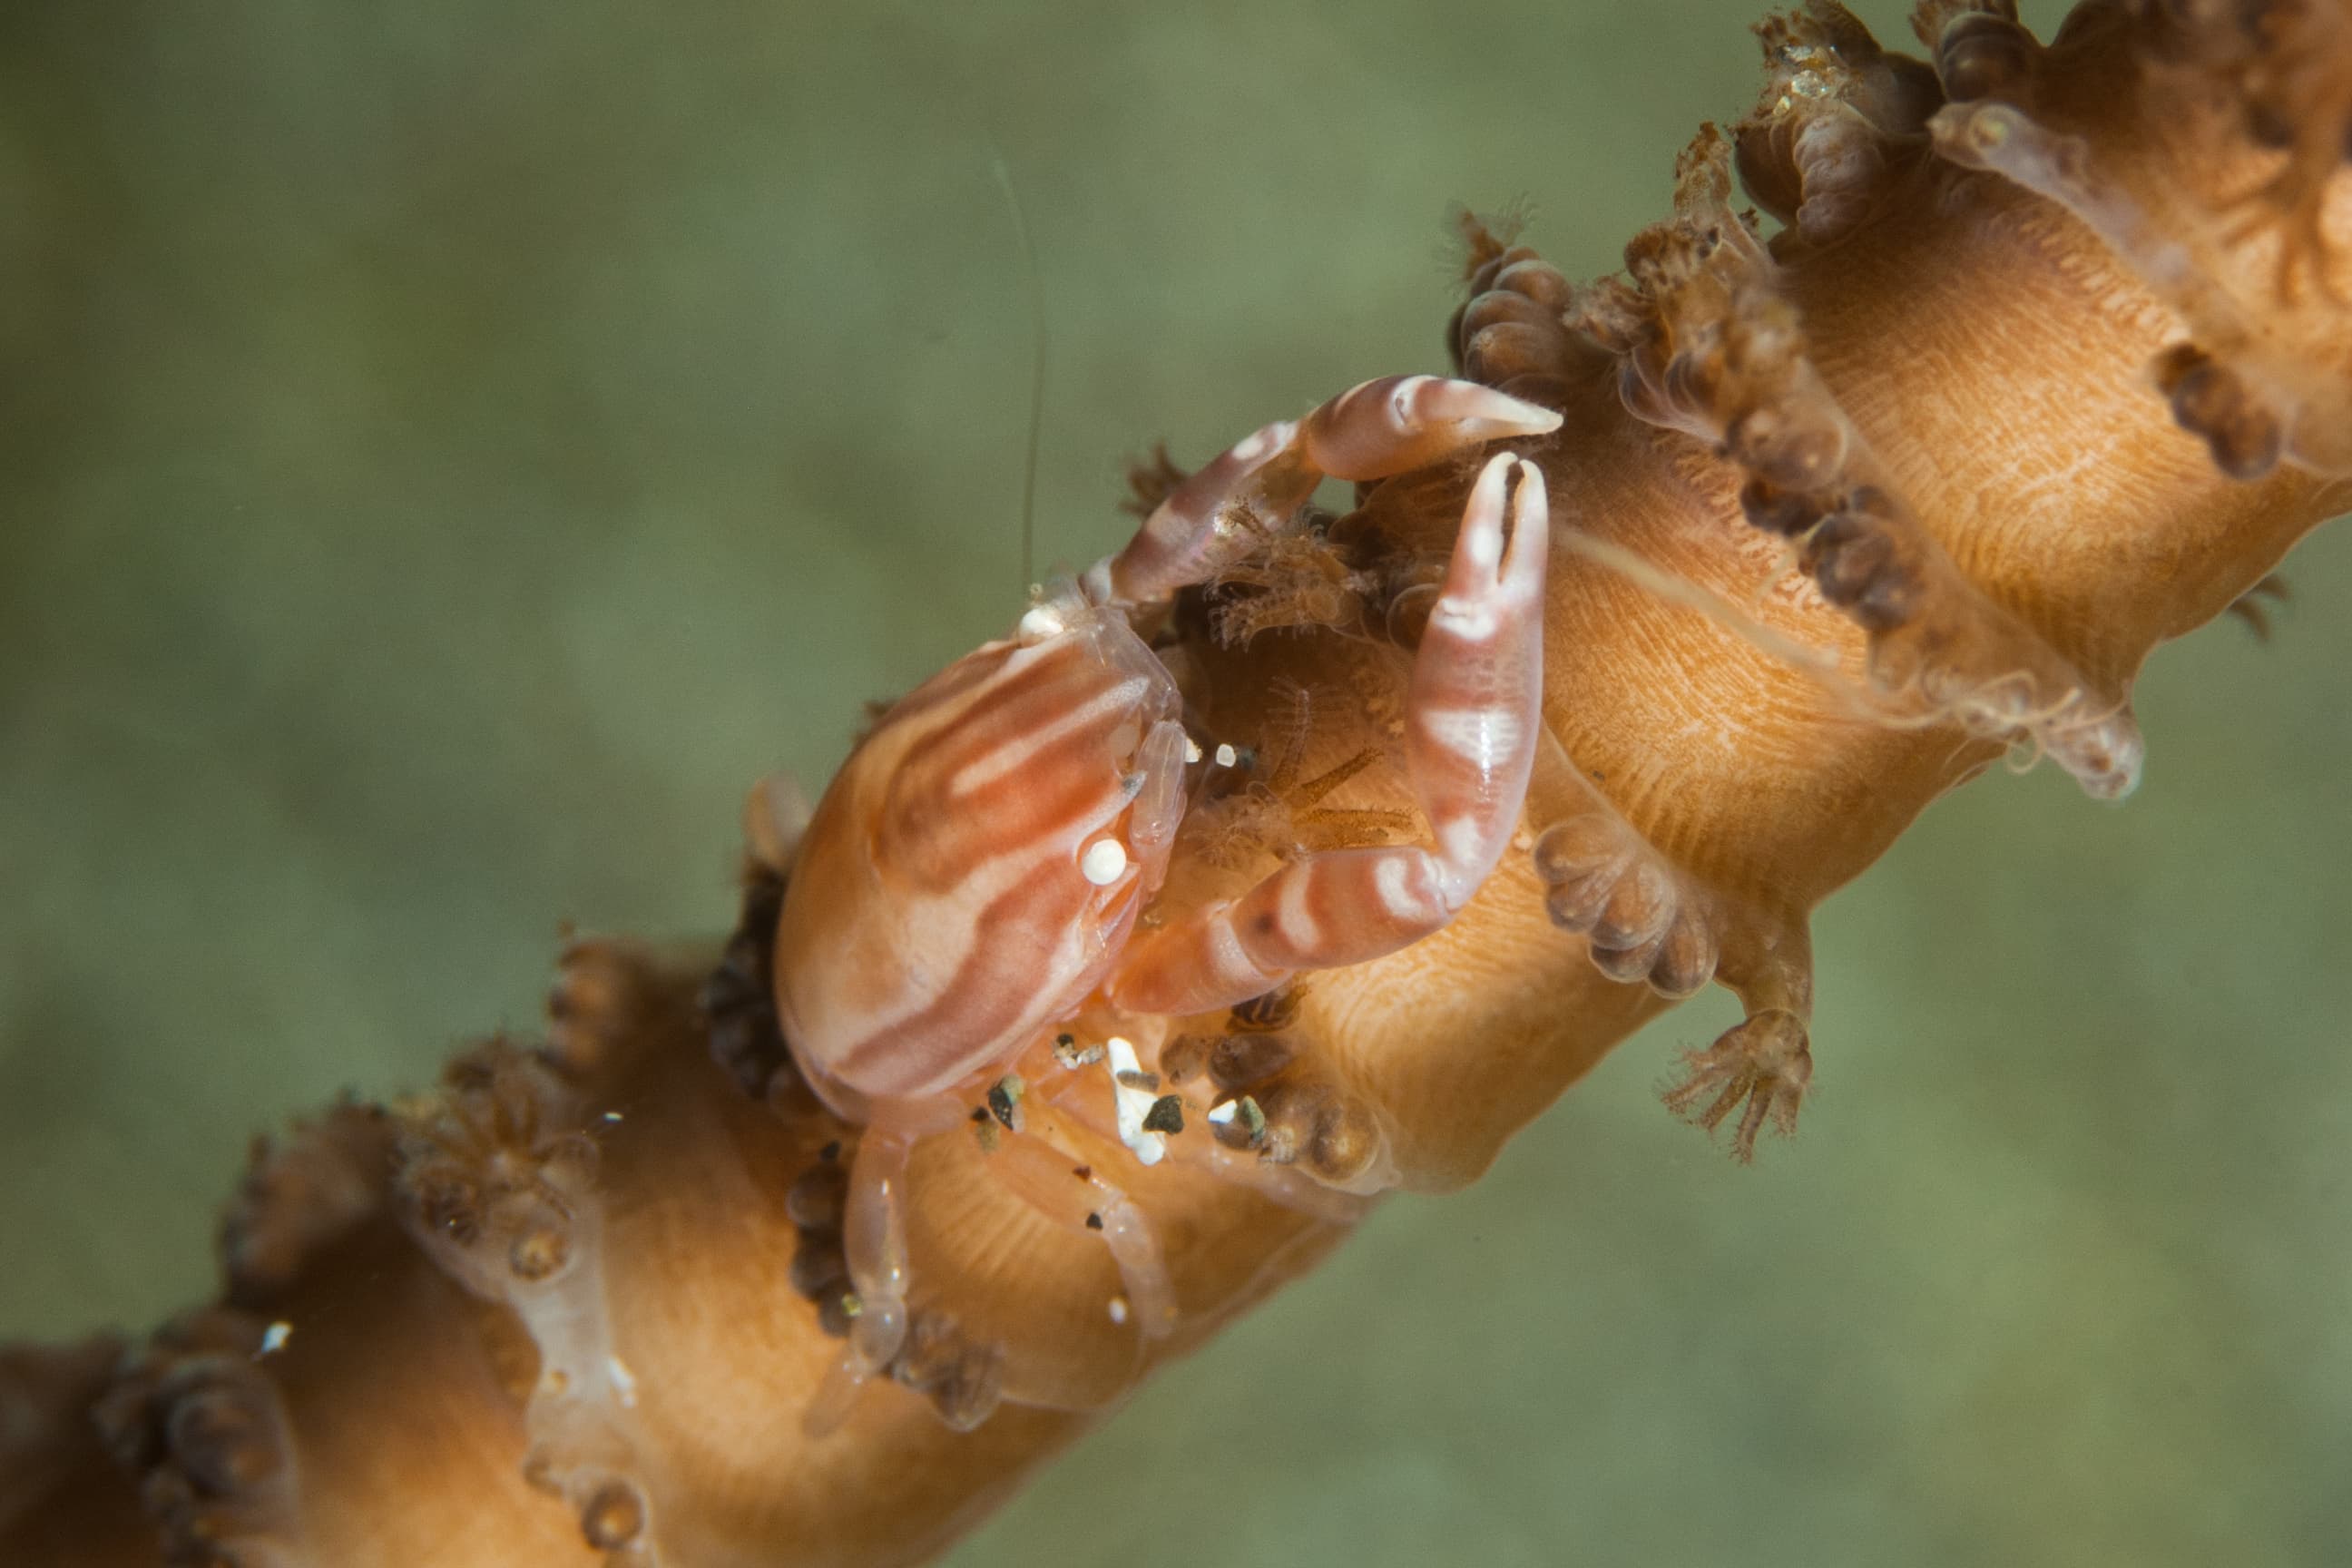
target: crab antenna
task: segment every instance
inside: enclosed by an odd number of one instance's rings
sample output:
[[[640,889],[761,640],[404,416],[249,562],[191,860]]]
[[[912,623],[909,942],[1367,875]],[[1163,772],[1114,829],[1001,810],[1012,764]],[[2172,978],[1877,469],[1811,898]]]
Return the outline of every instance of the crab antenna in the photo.
[[[1029,289],[1034,328],[1029,418],[1023,485],[1021,542],[1021,580],[1024,594],[1034,582],[1034,504],[1040,453],[1047,352],[1047,328],[1042,276],[1029,225],[1006,161],[992,135],[987,138],[992,171],[1005,197],[1024,259]]]

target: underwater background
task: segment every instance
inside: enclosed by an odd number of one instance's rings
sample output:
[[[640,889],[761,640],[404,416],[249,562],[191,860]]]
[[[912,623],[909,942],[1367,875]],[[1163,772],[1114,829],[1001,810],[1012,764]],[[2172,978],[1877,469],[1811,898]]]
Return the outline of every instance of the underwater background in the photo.
[[[732,922],[738,803],[764,771],[826,777],[871,699],[899,692],[1016,616],[1033,355],[1046,356],[1034,511],[1039,567],[1089,561],[1123,536],[1121,460],[1164,438],[1187,461],[1371,374],[1439,367],[1456,278],[1447,205],[1529,209],[1528,241],[1583,278],[1667,205],[1672,158],[1700,122],[1751,102],[1759,0],[1267,4],[710,4],[16,0],[0,33],[0,1337],[149,1323],[212,1289],[211,1231],[250,1136],[339,1094],[419,1087],[465,1038],[534,1020],[560,928],[716,934]],[[982,1565],[2325,1563],[2352,1561],[2351,722],[2352,539],[2335,530],[2290,560],[2294,598],[2267,647],[2230,620],[2158,653],[2139,688],[2147,782],[2122,808],[2091,804],[2054,770],[1990,777],[1938,804],[1883,863],[1819,912],[1818,1077],[1801,1134],[1743,1170],[1655,1102],[1673,1059],[1737,1016],[1711,992],[1621,1048],[1463,1195],[1393,1200],[1334,1261],[1154,1384],[955,1555]],[[1899,5],[1860,8],[1887,43],[1909,45]]]

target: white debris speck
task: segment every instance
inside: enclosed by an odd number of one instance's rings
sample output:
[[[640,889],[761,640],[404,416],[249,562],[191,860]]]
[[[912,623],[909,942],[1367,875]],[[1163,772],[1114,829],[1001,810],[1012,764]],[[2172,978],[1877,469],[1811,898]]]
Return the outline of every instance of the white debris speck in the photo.
[[[1206,1115],[1206,1120],[1213,1124],[1221,1126],[1228,1124],[1234,1121],[1237,1112],[1237,1101],[1226,1100],[1213,1106]]]
[[[1025,642],[1037,641],[1060,635],[1067,628],[1059,612],[1049,606],[1041,605],[1031,608],[1022,616],[1017,627],[1018,636]]]
[[[1108,1310],[1110,1321],[1115,1324],[1124,1325],[1128,1321],[1129,1314],[1129,1305],[1124,1296],[1112,1296],[1108,1304]]]
[[[263,1333],[256,1359],[275,1353],[282,1349],[289,1340],[294,1327],[289,1321],[281,1320],[268,1323]]]
[[[1216,749],[1214,755],[1215,765],[1225,768],[1234,767],[1238,761],[1238,752],[1231,743],[1221,743]]]
[[[1081,855],[1080,870],[1088,882],[1097,887],[1108,886],[1118,879],[1127,869],[1129,857],[1122,844],[1115,838],[1106,837],[1089,845]]]
[[[636,1404],[636,1385],[634,1375],[625,1363],[617,1356],[607,1356],[606,1369],[620,1404],[625,1409],[634,1409]]]
[[[1140,1064],[1132,1043],[1121,1037],[1113,1036],[1106,1042],[1108,1061],[1111,1074],[1118,1136],[1139,1162],[1147,1166],[1158,1163],[1165,1155],[1165,1138],[1161,1133],[1144,1129],[1143,1122],[1158,1098],[1154,1091],[1122,1081],[1128,1075],[1141,1075]]]
[[[603,1113],[602,1120],[608,1123],[620,1123],[624,1119],[623,1113],[617,1110],[609,1110]]]

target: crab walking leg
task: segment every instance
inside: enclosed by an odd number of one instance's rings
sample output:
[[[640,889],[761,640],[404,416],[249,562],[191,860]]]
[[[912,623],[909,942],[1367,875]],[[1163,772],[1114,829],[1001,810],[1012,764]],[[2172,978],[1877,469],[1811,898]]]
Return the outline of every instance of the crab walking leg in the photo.
[[[858,1305],[844,1356],[814,1398],[803,1420],[811,1436],[824,1436],[841,1425],[864,1383],[887,1366],[900,1350],[907,1331],[908,1266],[903,1212],[908,1161],[915,1143],[939,1129],[940,1116],[896,1116],[881,1110],[860,1138],[851,1172],[843,1223],[844,1251]],[[944,1115],[950,1125],[960,1109],[950,1100]]]
[[[1402,474],[1485,442],[1550,433],[1562,423],[1559,414],[1474,383],[1424,375],[1405,375],[1368,381],[1317,407],[1301,420],[1265,426],[1171,490],[1123,550],[1091,567],[1081,579],[1082,590],[1092,604],[1141,605],[1164,600],[1184,586],[1207,581],[1260,543],[1265,525],[1286,522],[1325,477],[1363,481]],[[1238,502],[1264,513],[1255,527],[1233,514]]]
[[[1158,1239],[1148,1217],[1123,1191],[1089,1166],[1077,1166],[1061,1147],[1050,1123],[1039,1125],[1034,1118],[1030,1129],[1005,1141],[993,1158],[1006,1185],[1038,1215],[1073,1232],[1094,1234],[1108,1247],[1118,1270],[1125,1300],[1120,1309],[1146,1340],[1166,1337],[1175,1327],[1177,1310],[1173,1288]]]
[[[1406,747],[1409,777],[1436,843],[1306,855],[1272,875],[1237,900],[1212,906],[1134,943],[1112,992],[1115,1003],[1137,1012],[1178,1015],[1209,1011],[1262,994],[1298,970],[1356,964],[1397,950],[1443,927],[1469,900],[1498,862],[1518,821],[1540,729],[1542,595],[1549,549],[1548,500],[1539,470],[1507,453],[1489,461],[1472,489],[1447,575],[1417,655],[1408,702]],[[1503,529],[1506,484],[1515,464],[1520,474],[1510,504],[1512,532],[1507,551]]]

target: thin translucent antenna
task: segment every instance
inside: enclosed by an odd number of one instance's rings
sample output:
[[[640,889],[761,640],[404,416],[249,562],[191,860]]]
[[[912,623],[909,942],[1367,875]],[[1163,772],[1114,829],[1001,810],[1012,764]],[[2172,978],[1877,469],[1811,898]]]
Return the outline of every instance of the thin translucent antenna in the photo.
[[[1006,161],[992,137],[987,137],[992,171],[1004,195],[1024,261],[1031,299],[1034,335],[1029,416],[1023,487],[1021,542],[1022,591],[1024,596],[1034,583],[1034,507],[1041,444],[1048,342],[1042,274],[1029,225]]]

